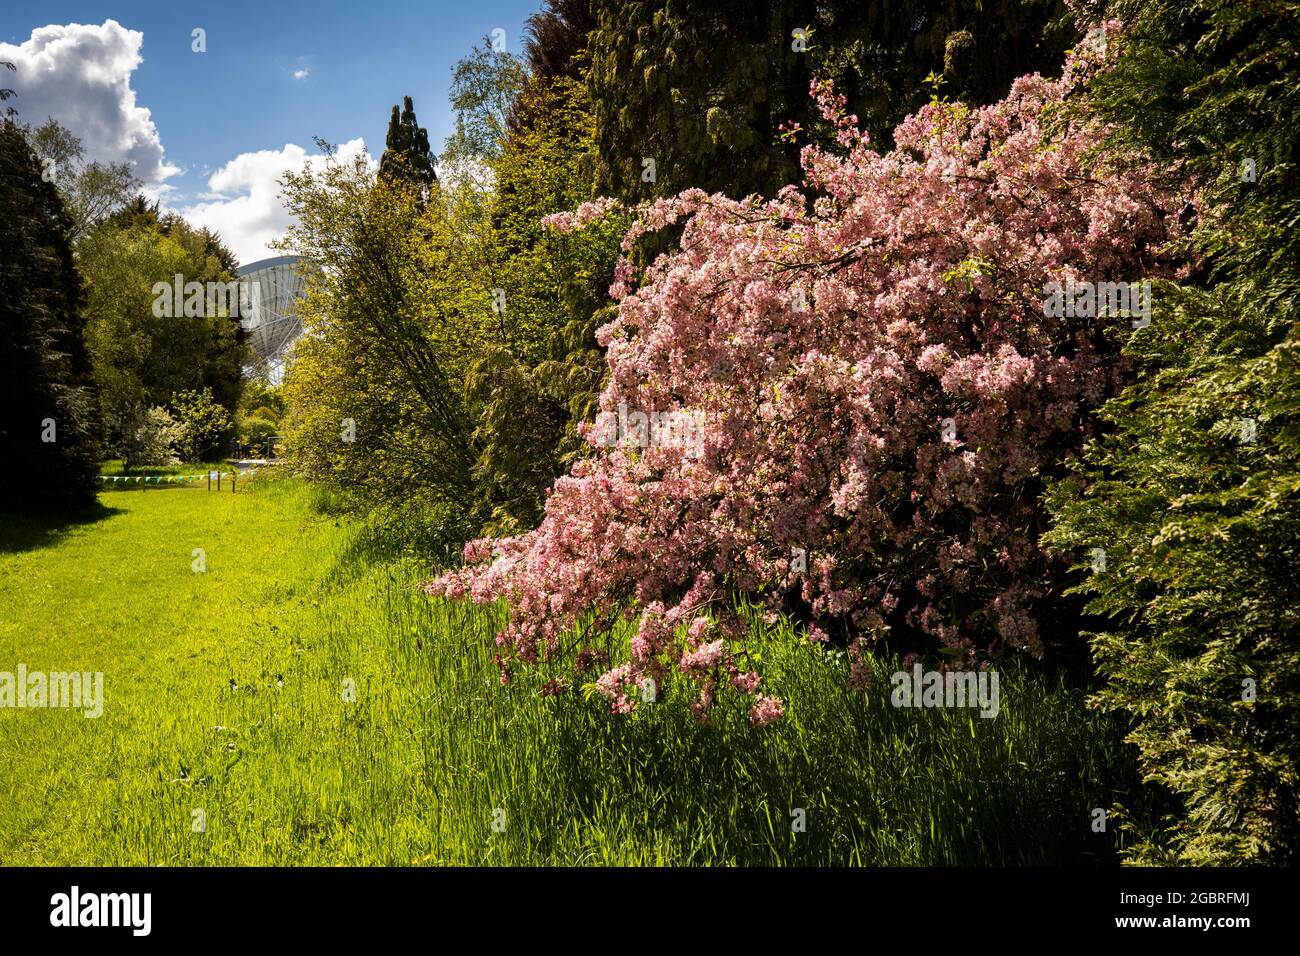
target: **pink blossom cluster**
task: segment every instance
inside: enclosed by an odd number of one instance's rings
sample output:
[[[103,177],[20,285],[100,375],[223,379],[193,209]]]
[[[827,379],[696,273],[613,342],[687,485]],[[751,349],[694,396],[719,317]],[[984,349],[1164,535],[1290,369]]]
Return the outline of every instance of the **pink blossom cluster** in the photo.
[[[971,660],[1012,647],[1040,655],[1045,646],[1035,609],[1061,570],[1039,545],[1041,477],[1086,440],[1094,407],[1122,386],[1128,374],[1111,334],[1125,319],[1044,317],[1040,291],[1048,279],[1132,280],[1165,273],[1157,252],[1175,230],[1180,199],[1159,190],[1138,156],[1088,162],[1101,130],[1058,109],[1098,63],[1086,48],[1068,62],[1062,80],[1022,76],[1002,101],[983,108],[933,103],[900,124],[892,152],[873,151],[829,83],[814,83],[811,92],[838,133],[839,150],[804,147],[805,190],[788,185],[773,200],[737,200],[693,190],[639,207],[624,249],[647,231],[683,222],[680,249],[662,255],[637,277],[624,262],[613,289],[619,314],[597,333],[610,369],[600,408],[690,409],[703,417],[703,455],[691,458],[675,447],[601,447],[553,484],[542,524],[526,535],[467,546],[467,566],[439,577],[429,591],[486,603],[506,598],[511,618],[497,640],[517,660],[571,651],[577,623],[595,611],[597,626],[638,618],[631,656],[596,681],[619,713],[637,706],[628,688],[672,672],[697,683],[702,713],[723,685],[750,696],[752,723],[766,726],[784,713],[752,671],[743,670],[746,628],[732,609],[737,593],[765,602],[773,614],[797,597],[815,622],[810,638],[850,634],[855,687],[871,679],[866,655],[890,628],[904,627]],[[615,207],[603,201],[551,224],[569,228]]]
[[[779,699],[761,694],[756,697],[750,711],[750,720],[755,726],[762,727],[772,723],[784,716],[784,705]]]
[[[622,208],[619,202],[607,196],[581,204],[575,211],[555,213],[543,217],[541,221],[544,228],[565,232],[579,229],[605,216],[612,211]]]

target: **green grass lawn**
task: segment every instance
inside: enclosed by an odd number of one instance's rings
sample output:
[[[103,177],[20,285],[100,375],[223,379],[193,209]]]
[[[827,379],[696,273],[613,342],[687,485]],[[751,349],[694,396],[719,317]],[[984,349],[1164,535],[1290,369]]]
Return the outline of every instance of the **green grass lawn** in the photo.
[[[128,472],[122,459],[110,459],[101,462],[100,474],[108,476],[142,475],[190,475],[205,474],[210,471],[217,470],[224,472],[232,470],[233,466],[229,460],[171,465],[155,465],[138,468]]]
[[[898,710],[888,706],[888,666],[867,695],[845,691],[845,663],[775,630],[757,640],[768,690],[787,698],[787,719],[764,731],[750,727],[741,708],[723,703],[707,727],[693,720],[684,688],[671,686],[629,718],[614,718],[600,697],[536,695],[545,672],[520,675],[506,688],[497,684],[491,639],[501,611],[434,602],[415,587],[429,571],[416,554],[381,557],[363,527],[315,511],[311,489],[289,480],[267,480],[218,494],[200,486],[105,492],[98,515],[64,526],[0,514],[0,669],[103,671],[106,704],[99,720],[69,710],[0,709],[0,864],[931,864],[1112,863],[1117,834],[1091,832],[1091,810],[1130,796],[1137,782],[1118,727],[1082,708],[1081,693],[1046,677],[1004,672],[999,717],[983,720],[972,711]],[[206,571],[193,571],[195,548],[206,553]],[[803,810],[805,832],[791,831],[794,811]]]

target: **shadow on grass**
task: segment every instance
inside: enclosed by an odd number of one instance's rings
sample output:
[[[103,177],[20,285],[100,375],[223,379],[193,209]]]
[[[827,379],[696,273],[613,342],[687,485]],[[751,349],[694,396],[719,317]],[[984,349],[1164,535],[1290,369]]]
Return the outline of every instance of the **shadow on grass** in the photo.
[[[552,802],[597,823],[597,830],[623,831],[617,807],[635,808],[640,839],[650,836],[676,860],[752,865],[1114,866],[1118,863],[1115,840],[1089,832],[1088,811],[1119,793],[1132,798],[1139,786],[1115,726],[1087,717],[1060,693],[1046,694],[1036,681],[1029,686],[1028,720],[1001,730],[946,713],[905,713],[854,701],[820,709],[809,726],[752,732],[734,719],[719,727],[688,727],[670,717],[599,725],[593,720],[560,721],[547,769]],[[801,833],[791,832],[794,817],[807,821]]]
[[[421,510],[418,506],[405,510],[374,511],[362,521],[357,532],[339,552],[330,579],[341,588],[349,585],[377,565],[401,565],[410,570],[418,568],[422,579],[435,578],[442,568],[453,566],[466,540],[471,536],[468,522],[457,518],[450,512],[433,509]],[[317,505],[316,511],[328,518],[340,514]]]
[[[54,546],[70,532],[80,527],[99,522],[122,512],[119,508],[108,507],[98,501],[93,505],[78,511],[46,514],[32,512],[22,513],[0,510],[0,554],[19,553]]]
[[[491,755],[481,761],[498,792],[526,792],[513,811],[531,835],[530,858],[571,865],[581,857],[597,863],[771,865],[1010,866],[1115,866],[1130,837],[1116,829],[1096,834],[1090,826],[1095,808],[1126,804],[1135,822],[1153,817],[1120,722],[1085,708],[1082,692],[1058,677],[1015,666],[1005,668],[1004,707],[997,720],[981,720],[970,711],[897,709],[888,704],[888,676],[894,664],[880,663],[872,692],[846,693],[842,666],[771,646],[767,660],[789,697],[790,712],[771,729],[753,728],[736,700],[719,700],[707,726],[696,723],[676,690],[629,718],[612,718],[603,699],[557,698],[532,725],[526,715],[511,713]]]

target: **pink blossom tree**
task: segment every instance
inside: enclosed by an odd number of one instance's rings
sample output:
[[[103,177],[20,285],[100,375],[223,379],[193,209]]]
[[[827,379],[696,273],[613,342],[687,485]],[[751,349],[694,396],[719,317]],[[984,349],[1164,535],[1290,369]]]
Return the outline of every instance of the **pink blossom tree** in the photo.
[[[1116,339],[1130,317],[1043,307],[1047,282],[1131,282],[1163,273],[1157,250],[1175,228],[1176,199],[1155,187],[1134,157],[1087,159],[1100,131],[1060,108],[1099,63],[1096,51],[1080,51],[1068,60],[1061,80],[1023,76],[1003,101],[981,109],[935,101],[899,125],[891,152],[875,152],[828,83],[814,83],[812,93],[838,133],[839,151],[804,148],[805,189],[788,186],[772,200],[738,200],[692,190],[639,207],[624,250],[646,232],[681,223],[680,249],[661,256],[639,277],[625,261],[611,290],[620,311],[599,333],[610,371],[601,402],[605,426],[587,432],[597,451],[553,484],[541,526],[519,537],[471,542],[465,564],[432,582],[430,593],[509,603],[509,623],[497,637],[506,681],[510,664],[572,652],[620,617],[636,621],[629,655],[595,682],[617,713],[636,708],[639,684],[676,674],[697,683],[700,714],[726,686],[751,697],[751,721],[762,726],[782,716],[783,702],[761,691],[761,677],[746,665],[745,628],[734,609],[737,596],[764,602],[772,615],[802,601],[811,640],[846,637],[857,683],[868,673],[864,656],[894,628],[907,628],[966,662],[1013,647],[1040,656],[1046,643],[1034,611],[1061,570],[1041,546],[1040,482],[1089,435],[1092,410],[1126,381]],[[553,228],[578,228],[612,208],[606,199],[550,220]],[[685,443],[657,412],[694,422],[699,432]]]

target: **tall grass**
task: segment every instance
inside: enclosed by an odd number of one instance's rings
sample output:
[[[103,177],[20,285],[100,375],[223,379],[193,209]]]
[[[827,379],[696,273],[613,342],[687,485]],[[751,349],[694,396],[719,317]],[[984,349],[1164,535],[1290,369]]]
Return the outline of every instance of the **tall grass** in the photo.
[[[1079,689],[1023,668],[1002,672],[1000,714],[985,720],[972,710],[894,709],[888,702],[890,662],[880,662],[873,691],[848,692],[845,662],[777,628],[756,628],[753,640],[768,691],[787,699],[787,717],[769,729],[752,728],[740,703],[723,698],[706,725],[691,714],[687,688],[671,683],[629,717],[614,717],[598,694],[538,695],[545,669],[498,684],[492,639],[505,610],[431,600],[417,587],[431,571],[427,555],[408,547],[383,548],[384,533],[311,508],[312,490],[292,481],[270,481],[222,496],[189,487],[112,499],[112,513],[31,550],[0,550],[0,590],[10,613],[0,625],[0,671],[15,663],[104,670],[108,701],[99,721],[56,711],[0,711],[0,862],[112,864],[1083,864],[1114,861],[1116,833],[1093,833],[1092,812],[1138,786],[1120,726],[1085,709]],[[190,541],[207,547],[209,572],[195,575],[189,565]]]

